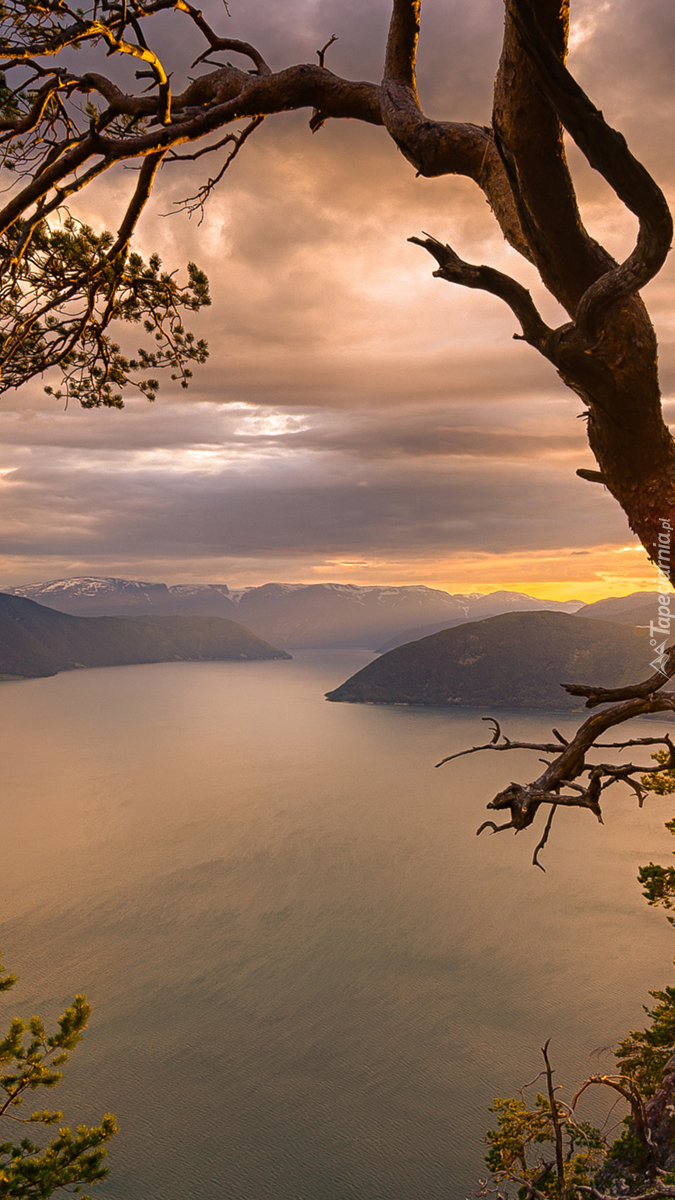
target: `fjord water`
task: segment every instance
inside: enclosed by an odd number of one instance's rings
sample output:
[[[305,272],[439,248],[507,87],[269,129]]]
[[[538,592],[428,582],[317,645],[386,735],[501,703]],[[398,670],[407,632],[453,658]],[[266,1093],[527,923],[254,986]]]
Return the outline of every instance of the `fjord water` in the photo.
[[[115,1111],[122,1129],[110,1155],[111,1177],[97,1194],[116,1200],[463,1200],[481,1175],[486,1109],[494,1095],[510,1094],[540,1071],[540,1047],[549,1036],[559,1082],[571,1088],[592,1071],[612,1069],[604,1048],[641,1022],[648,989],[671,983],[675,935],[662,916],[646,908],[635,879],[637,865],[652,858],[666,862],[673,840],[662,828],[673,807],[667,797],[650,799],[642,812],[617,786],[606,796],[604,828],[588,812],[559,813],[545,855],[546,875],[530,867],[535,834],[474,836],[487,800],[510,779],[533,775],[533,754],[484,754],[434,770],[433,763],[454,750],[486,740],[483,712],[331,705],[322,696],[368,660],[366,653],[300,652],[292,662],[173,664],[82,671],[0,687],[3,863],[0,944],[6,966],[21,976],[16,990],[0,997],[4,1024],[15,1013],[55,1016],[78,989],[95,1005],[92,1023],[55,1101],[73,1123]],[[499,715],[510,736],[537,740],[574,727],[575,716],[514,712]],[[655,734],[653,721],[633,728]]]

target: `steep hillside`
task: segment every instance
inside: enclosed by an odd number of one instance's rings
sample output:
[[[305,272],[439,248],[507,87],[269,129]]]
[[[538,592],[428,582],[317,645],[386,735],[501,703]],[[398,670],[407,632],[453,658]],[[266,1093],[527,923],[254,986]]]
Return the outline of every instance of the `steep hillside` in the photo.
[[[567,696],[560,683],[596,683],[609,687],[640,680],[652,673],[649,641],[623,626],[562,613],[528,612],[505,614],[448,629],[383,654],[327,696],[328,700],[366,703],[567,709],[582,707],[580,700]]]
[[[83,618],[61,613],[26,599],[0,593],[0,677],[7,678],[44,676],[79,667],[93,667],[184,660],[285,659],[291,657],[282,650],[277,650],[239,624],[222,618],[186,617],[145,617],[136,619],[107,617]]]

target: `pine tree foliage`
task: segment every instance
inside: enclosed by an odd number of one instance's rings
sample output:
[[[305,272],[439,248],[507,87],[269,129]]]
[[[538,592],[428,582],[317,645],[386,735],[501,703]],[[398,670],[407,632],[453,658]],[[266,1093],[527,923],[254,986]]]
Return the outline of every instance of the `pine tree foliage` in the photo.
[[[63,1189],[69,1194],[82,1193],[82,1188],[105,1179],[109,1171],[104,1163],[107,1153],[107,1144],[117,1132],[115,1117],[106,1113],[97,1127],[79,1126],[75,1132],[61,1124],[63,1114],[60,1110],[36,1109],[24,1116],[23,1105],[40,1088],[56,1088],[62,1077],[62,1068],[82,1038],[91,1010],[84,996],[77,995],[58,1020],[56,1032],[49,1034],[40,1018],[35,1016],[27,1022],[17,1017],[11,1021],[6,1035],[0,1042],[0,1116],[5,1124],[25,1126],[25,1137],[0,1142],[0,1200],[12,1197],[44,1199]],[[50,1141],[34,1140],[39,1126],[46,1127],[58,1126],[57,1135]],[[8,991],[16,982],[16,977],[6,973],[0,964],[0,991]]]
[[[491,1109],[497,1125],[486,1133],[487,1154],[484,1159],[492,1180],[483,1184],[483,1194],[501,1194],[503,1182],[516,1183],[520,1200],[608,1200],[609,1196],[638,1197],[675,1197],[675,985],[649,992],[656,1004],[643,1007],[649,1022],[644,1029],[630,1031],[615,1047],[616,1074],[590,1076],[569,1103],[560,1099],[551,1085],[549,1099],[538,1093],[533,1103],[527,1103],[525,1088],[518,1097],[496,1098]],[[577,1101],[590,1084],[606,1086],[621,1096],[629,1107],[620,1137],[605,1137],[599,1129],[577,1121]],[[675,926],[675,917],[668,914],[675,909],[675,868],[651,863],[640,868],[637,876],[649,905],[666,908],[668,921]],[[672,762],[672,747],[653,753],[658,768],[641,776],[642,787],[661,795],[675,793],[675,770],[665,766]],[[558,1169],[555,1152],[557,1140],[563,1169]],[[675,819],[666,823],[666,828],[675,835]]]
[[[19,387],[51,365],[61,368],[61,384],[55,388],[48,384],[44,391],[58,399],[74,399],[85,407],[123,407],[122,391],[131,383],[149,400],[155,400],[160,380],[153,374],[166,366],[185,389],[193,375],[190,364],[206,361],[207,345],[185,329],[182,316],[210,303],[207,278],[192,261],[188,264],[188,282],[179,286],[174,275],[162,270],[161,260],[155,254],[146,262],[135,252],[110,260],[114,237],[108,232],[98,234],[69,215],[51,228],[46,220],[36,228],[15,272],[0,282],[0,319],[6,324],[0,352],[0,368],[5,387]],[[150,342],[130,358],[109,332],[121,324],[141,325]]]
[[[675,909],[675,866],[664,866],[651,862],[639,870],[638,879],[643,887],[643,894],[650,905],[662,907],[668,911]],[[670,752],[664,749],[653,754],[652,758],[659,763],[660,769],[642,776],[642,785],[659,796],[675,793],[675,769],[664,769],[664,764],[669,763],[672,757]],[[675,836],[675,818],[664,825]],[[669,923],[675,924],[675,918],[668,916]]]
[[[484,1159],[496,1183],[517,1180],[524,1196],[528,1196],[526,1184],[536,1189],[549,1200],[558,1200],[559,1191],[554,1152],[556,1133],[550,1101],[538,1092],[530,1105],[524,1098],[496,1098],[490,1110],[495,1116],[498,1128],[487,1131],[486,1139],[489,1149]],[[605,1157],[607,1148],[599,1130],[588,1124],[577,1121],[571,1109],[557,1101],[564,1146],[564,1183],[571,1192],[576,1185],[590,1185]]]

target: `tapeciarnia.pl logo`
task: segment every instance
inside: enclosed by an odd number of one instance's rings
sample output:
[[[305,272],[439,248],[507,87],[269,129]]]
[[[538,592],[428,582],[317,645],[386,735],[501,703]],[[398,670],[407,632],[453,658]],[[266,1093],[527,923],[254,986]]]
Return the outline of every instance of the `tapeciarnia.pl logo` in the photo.
[[[657,549],[657,560],[659,571],[663,573],[666,579],[658,579],[659,591],[658,622],[651,621],[649,629],[650,645],[656,649],[656,658],[649,664],[656,670],[666,675],[664,667],[666,659],[665,649],[670,633],[670,625],[673,618],[670,606],[672,593],[668,581],[670,575],[672,526],[668,518],[661,518],[660,522],[662,529],[655,544]],[[665,634],[663,639],[659,644],[658,637]]]

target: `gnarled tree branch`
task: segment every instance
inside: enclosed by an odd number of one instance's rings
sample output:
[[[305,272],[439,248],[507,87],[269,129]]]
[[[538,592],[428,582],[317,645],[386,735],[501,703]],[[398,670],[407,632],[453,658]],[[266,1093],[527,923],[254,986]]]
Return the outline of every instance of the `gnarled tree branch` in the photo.
[[[671,647],[667,657],[669,674],[658,673],[642,684],[623,689],[579,688],[567,687],[576,694],[590,695],[594,703],[605,703],[599,697],[603,694],[614,701],[604,711],[589,717],[568,741],[554,729],[555,743],[533,743],[511,740],[503,734],[499,722],[493,718],[482,718],[494,724],[493,736],[489,742],[454,753],[439,762],[439,766],[463,756],[484,751],[505,751],[525,749],[553,756],[543,773],[526,785],[512,781],[486,805],[492,811],[509,811],[511,820],[501,826],[488,819],[477,830],[478,835],[488,828],[495,832],[513,829],[516,833],[532,825],[542,804],[551,806],[543,834],[534,852],[532,863],[543,869],[538,856],[548,839],[555,810],[560,807],[589,809],[602,824],[601,796],[604,791],[619,781],[631,786],[641,806],[648,790],[643,783],[633,777],[670,770],[675,762],[675,748],[669,735],[634,739],[611,743],[599,741],[606,731],[635,717],[660,712],[675,712],[675,693],[659,692],[667,680],[675,671],[675,647]],[[668,757],[658,767],[629,763],[620,765],[588,762],[586,757],[591,751],[612,748],[622,750],[638,745],[663,745],[668,751]],[[588,777],[583,784],[574,781]]]
[[[522,339],[537,349],[546,357],[550,357],[554,331],[544,322],[536,307],[528,290],[514,279],[495,269],[484,265],[476,266],[463,261],[452,248],[427,235],[424,239],[410,237],[409,241],[426,249],[439,264],[439,269],[434,272],[434,276],[473,289],[479,289],[496,296],[506,302],[519,321],[522,329]]]
[[[629,151],[624,137],[611,128],[569,72],[542,29],[537,10],[531,0],[513,0],[511,11],[513,20],[534,72],[536,83],[554,113],[574,139],[592,167],[599,171],[616,193],[619,199],[639,218],[639,235],[633,252],[621,265],[612,267],[588,287],[579,301],[574,316],[576,326],[592,345],[602,333],[604,319],[614,301],[634,294],[659,272],[671,247],[673,232],[672,217],[663,193],[644,167]]]

